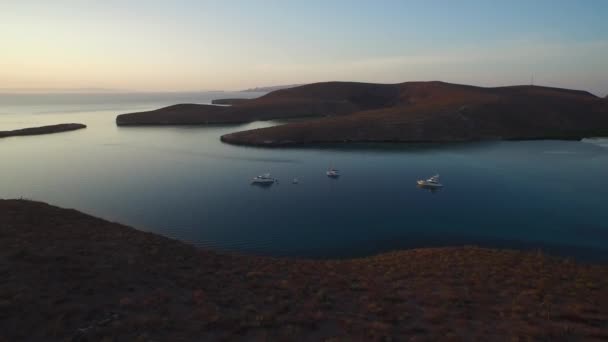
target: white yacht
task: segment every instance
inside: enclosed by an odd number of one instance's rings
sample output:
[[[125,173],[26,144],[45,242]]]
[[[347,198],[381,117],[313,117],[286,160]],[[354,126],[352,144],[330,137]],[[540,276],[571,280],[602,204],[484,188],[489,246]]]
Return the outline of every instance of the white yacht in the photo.
[[[272,184],[278,181],[274,178],[273,179],[269,173],[265,173],[267,174],[260,175],[253,178],[251,182],[253,184]]]
[[[332,178],[336,178],[340,176],[340,174],[338,170],[333,168],[330,168],[326,173],[327,176]]]
[[[439,180],[439,175],[437,174],[425,180],[419,180],[418,179],[417,184],[422,187],[433,188],[439,188],[443,187]]]

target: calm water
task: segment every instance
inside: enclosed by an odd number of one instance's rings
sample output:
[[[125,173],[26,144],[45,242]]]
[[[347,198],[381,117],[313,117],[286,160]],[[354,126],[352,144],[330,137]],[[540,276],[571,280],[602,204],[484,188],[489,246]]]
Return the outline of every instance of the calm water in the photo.
[[[352,257],[401,248],[468,244],[529,249],[542,248],[552,253],[597,261],[608,261],[608,140],[581,142],[546,141],[481,143],[427,146],[381,145],[340,146],[291,149],[269,149],[238,147],[220,143],[219,136],[228,132],[277,124],[268,122],[236,126],[190,127],[115,127],[114,120],[117,113],[149,109],[180,102],[206,103],[215,98],[260,94],[192,93],[188,94],[64,95],[0,95],[0,130],[60,122],[81,122],[90,126],[85,130],[53,135],[0,139],[0,198],[29,198],[78,209],[94,215],[216,249],[263,254],[314,257]],[[445,189],[434,193],[416,188],[415,180],[437,173],[442,175]],[[278,184],[265,188],[249,185],[250,177],[269,171],[282,181]],[[330,165],[342,169],[343,176],[337,180],[327,178],[324,173]],[[295,176],[300,184],[290,184]]]

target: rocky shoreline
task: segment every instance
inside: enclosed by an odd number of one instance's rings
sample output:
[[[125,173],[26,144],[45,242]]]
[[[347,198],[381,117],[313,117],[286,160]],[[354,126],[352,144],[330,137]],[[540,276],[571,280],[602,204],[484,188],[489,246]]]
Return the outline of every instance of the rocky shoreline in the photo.
[[[22,136],[35,135],[50,134],[71,131],[82,129],[86,128],[86,125],[77,123],[69,123],[65,124],[60,124],[20,129],[9,131],[0,131],[0,138],[10,137],[15,136]]]
[[[591,137],[608,137],[608,131],[604,131],[589,135],[561,135],[517,137],[504,138],[500,137],[476,138],[466,138],[460,139],[456,138],[431,140],[401,139],[396,138],[392,139],[337,139],[333,140],[329,139],[291,140],[275,140],[255,137],[255,130],[225,134],[220,137],[220,141],[233,145],[252,146],[273,148],[290,147],[302,147],[319,146],[331,144],[431,144],[464,143],[474,142],[501,141],[499,140],[512,141],[553,140],[562,140],[579,141]]]
[[[586,265],[537,253],[467,247],[420,249],[386,253],[361,259],[313,261],[220,253],[199,249],[184,243],[93,217],[76,211],[25,200],[0,200],[0,341],[44,341],[86,340],[130,341],[267,340],[454,340],[608,340],[608,265]]]

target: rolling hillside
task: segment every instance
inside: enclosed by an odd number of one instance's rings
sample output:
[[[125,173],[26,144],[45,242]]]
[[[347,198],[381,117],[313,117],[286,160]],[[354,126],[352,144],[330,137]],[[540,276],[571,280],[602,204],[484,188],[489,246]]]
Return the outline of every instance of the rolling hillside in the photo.
[[[275,91],[264,96],[228,107],[188,104],[176,105],[148,112],[125,114],[117,116],[117,125],[241,123],[262,120],[310,117],[317,119],[267,128],[223,135],[222,140],[229,143],[271,146],[339,142],[438,142],[495,139],[579,139],[583,137],[608,135],[608,102],[584,91],[534,86],[518,86],[486,88],[440,82],[409,82],[398,84],[378,84],[343,82],[326,82]]]

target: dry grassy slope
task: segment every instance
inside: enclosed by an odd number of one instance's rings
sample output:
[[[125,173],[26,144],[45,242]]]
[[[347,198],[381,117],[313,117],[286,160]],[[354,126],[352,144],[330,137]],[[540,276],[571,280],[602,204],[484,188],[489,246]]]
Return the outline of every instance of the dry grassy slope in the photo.
[[[306,117],[323,117],[318,120],[252,131],[229,134],[222,138],[225,142],[274,146],[304,143],[354,141],[463,141],[484,139],[577,138],[587,135],[608,135],[608,104],[588,92],[535,86],[521,86],[486,88],[437,82],[409,82],[398,84],[378,84],[343,82],[324,82],[275,91],[259,98],[250,100],[228,107],[188,104],[172,106],[148,112],[124,114],[117,117],[118,125],[141,124],[189,124],[236,123],[283,118]]]
[[[543,87],[521,86],[494,88],[483,88],[435,82],[410,82],[399,85],[399,96],[392,106],[357,112],[344,117],[325,118],[313,121],[296,123],[264,129],[233,133],[221,137],[225,142],[274,146],[309,143],[356,141],[397,141],[416,142],[463,141],[487,139],[579,138],[586,135],[608,135],[608,104],[588,92]]]
[[[221,115],[226,107],[211,105],[189,104],[178,104],[151,111],[124,114],[117,116],[116,121],[117,125],[155,125],[178,124],[195,124],[210,123],[222,119]]]
[[[150,340],[163,341],[238,340],[377,340],[413,338],[420,340],[536,340],[559,341],[608,339],[608,266],[584,265],[539,254],[471,247],[424,249],[388,253],[368,258],[338,261],[295,260],[221,254],[197,249],[183,243],[92,217],[73,210],[60,209],[43,203],[18,200],[0,200],[0,341],[112,340],[117,341]]]
[[[360,83],[328,82],[275,91],[259,98],[250,100],[227,107],[191,104],[184,104],[167,107],[152,111],[118,115],[116,121],[118,125],[176,124],[236,123],[283,118],[343,115],[367,109],[384,107],[393,104],[397,99],[398,92],[396,85],[381,85]]]
[[[355,105],[361,110],[377,108],[389,107],[397,103],[399,95],[399,86],[395,84],[379,84],[348,82],[325,82],[306,85],[298,87],[280,90],[270,93],[255,100],[258,103],[271,103],[277,100],[294,99],[305,99],[317,101],[340,102],[349,102]]]

